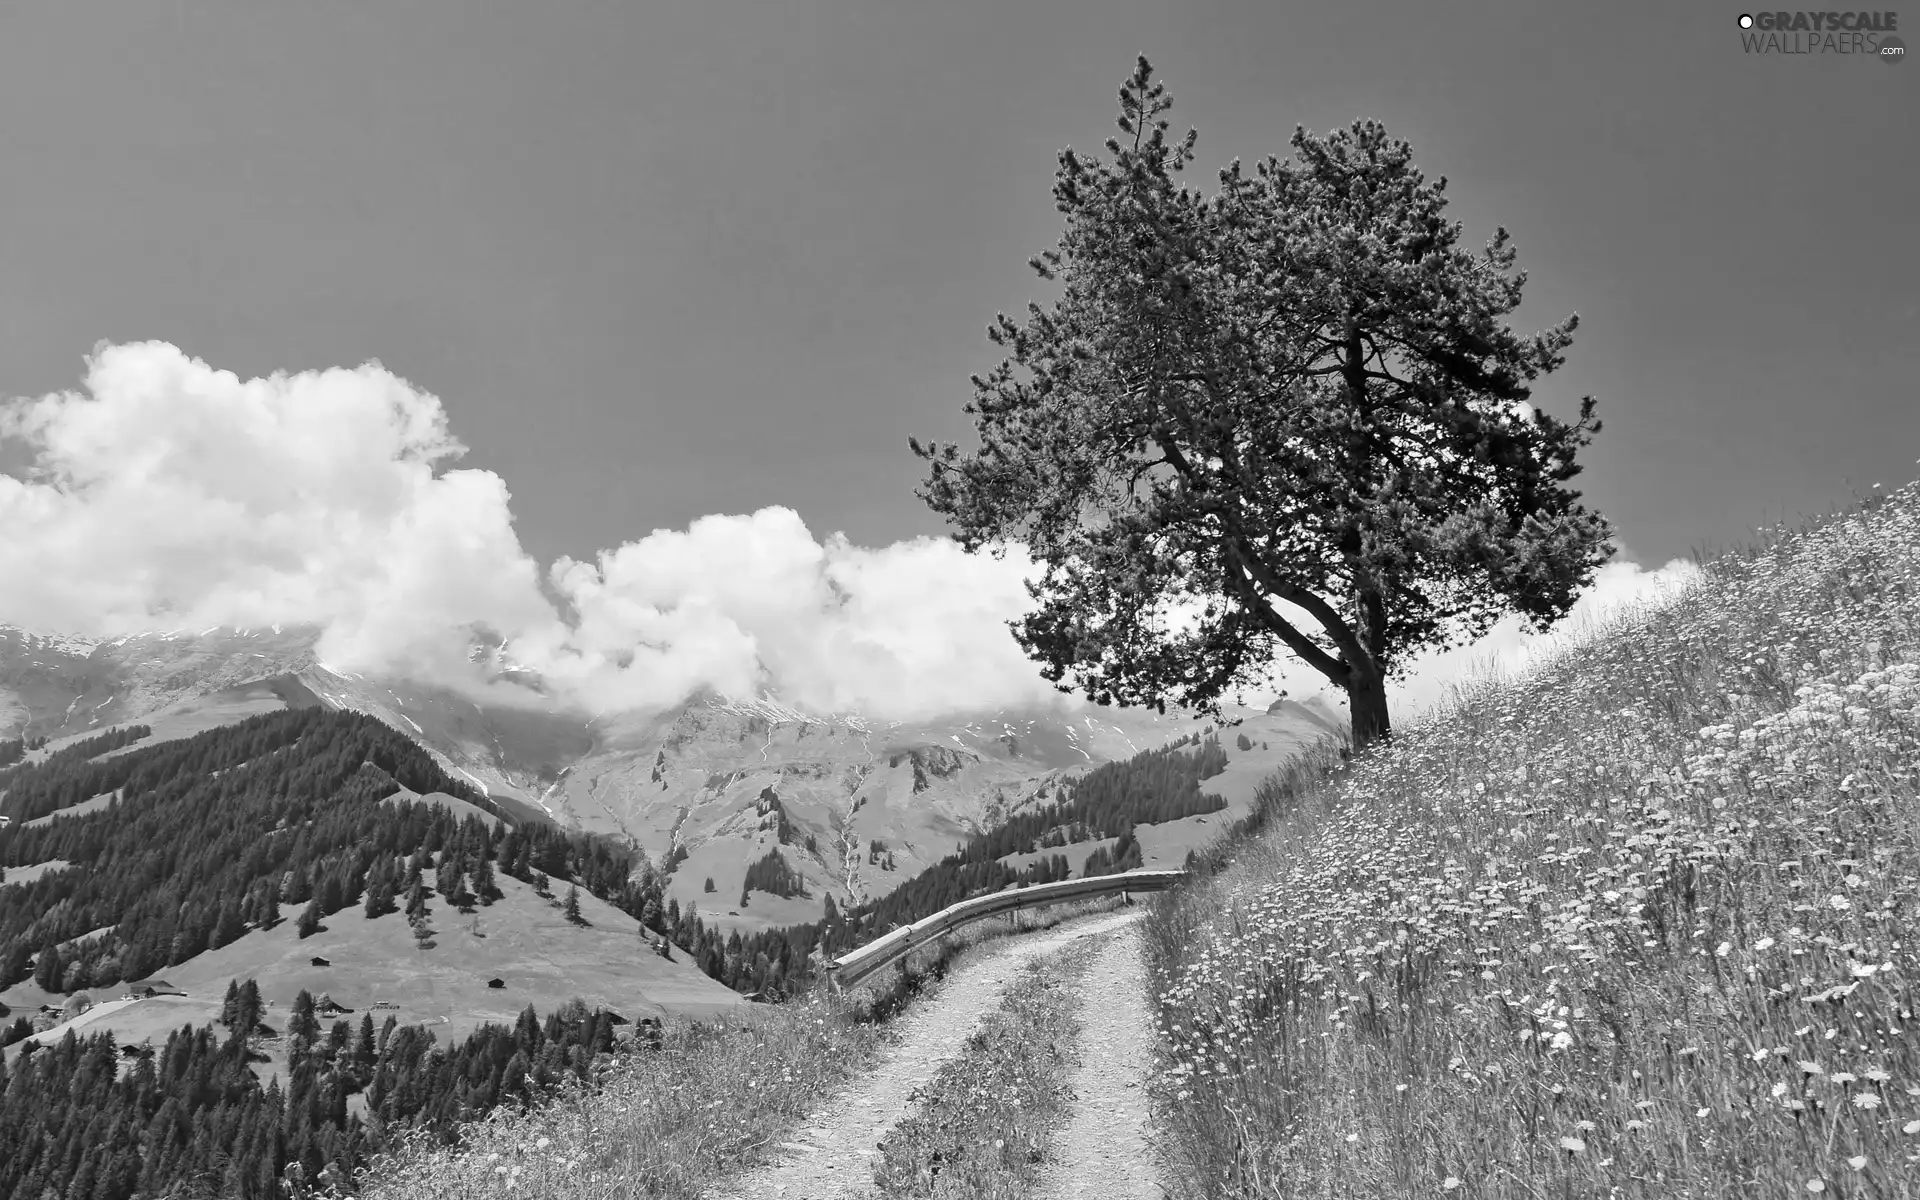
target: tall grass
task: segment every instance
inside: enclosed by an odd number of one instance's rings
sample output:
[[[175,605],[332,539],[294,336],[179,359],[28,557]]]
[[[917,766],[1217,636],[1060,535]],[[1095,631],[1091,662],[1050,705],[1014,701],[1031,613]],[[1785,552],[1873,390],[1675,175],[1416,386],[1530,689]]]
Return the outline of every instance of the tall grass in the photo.
[[[436,1133],[417,1130],[376,1161],[356,1183],[368,1200],[466,1200],[473,1197],[539,1197],[543,1200],[608,1200],[653,1197],[695,1200],[732,1175],[780,1156],[780,1146],[821,1104],[875,1062],[894,1038],[893,1018],[947,974],[1010,933],[1040,929],[1117,907],[1118,898],[1103,898],[971,925],[908,955],[900,971],[884,971],[842,997],[821,986],[784,1004],[747,1006],[730,1016],[705,1022],[670,1020],[657,1047],[626,1049],[598,1063],[589,1082],[570,1081],[543,1102],[524,1109],[503,1107],[458,1129],[455,1145],[444,1144]]]
[[[699,1197],[710,1183],[760,1158],[800,1121],[820,1095],[831,1092],[873,1059],[885,1041],[885,1027],[864,1019],[863,1006],[822,993],[783,1006],[748,1009],[724,1021],[669,1021],[659,1048],[627,1050],[603,1061],[586,1084],[570,1080],[544,1102],[523,1110],[502,1107],[460,1129],[458,1145],[446,1146],[433,1133],[417,1132],[375,1163],[360,1182],[362,1196],[395,1200],[455,1200],[492,1196],[611,1200],[616,1197]]]
[[[874,1162],[872,1197],[894,1200],[1022,1200],[1032,1194],[1056,1132],[1070,1111],[1075,1043],[1084,1033],[1079,1015],[1080,985],[1097,954],[1115,934],[1086,937],[1027,965],[1008,988],[998,1009],[986,1015],[959,1054],[912,1098],[915,1110],[887,1132]]]
[[[1914,488],[1714,562],[1668,601],[1631,612],[1602,635],[1564,647],[1522,677],[1480,682],[1384,749],[1268,789],[1264,826],[1215,875],[1155,902],[1145,930],[1162,1019],[1163,1052],[1153,1088],[1175,1180],[1189,1197],[1602,1197],[1905,1196],[1920,1194],[1920,1028],[1913,1025],[1920,886],[1920,496]]]

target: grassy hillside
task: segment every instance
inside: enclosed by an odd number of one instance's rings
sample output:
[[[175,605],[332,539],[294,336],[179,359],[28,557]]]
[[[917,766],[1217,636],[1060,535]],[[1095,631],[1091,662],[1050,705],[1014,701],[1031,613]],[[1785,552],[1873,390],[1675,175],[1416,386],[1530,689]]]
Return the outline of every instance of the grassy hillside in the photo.
[[[409,1134],[355,1181],[368,1200],[463,1200],[478,1196],[531,1196],[549,1200],[598,1200],[641,1196],[687,1200],[729,1195],[728,1183],[746,1169],[779,1159],[825,1099],[870,1067],[901,1032],[892,1018],[930,982],[965,964],[974,948],[1010,935],[1005,924],[978,924],[907,956],[904,971],[841,996],[819,987],[785,1004],[745,1006],[714,1021],[666,1020],[657,1045],[597,1060],[590,1081],[563,1080],[558,1094],[520,1110],[501,1105],[483,1119],[462,1124],[457,1144],[447,1145],[431,1130]],[[1045,928],[1116,908],[1110,899],[1054,907],[1025,919],[1022,929]],[[849,1159],[848,1172],[865,1175],[870,1164]]]
[[[1105,763],[1056,787],[1050,799],[1035,798],[967,839],[957,849],[873,901],[841,909],[826,902],[811,912],[808,898],[780,900],[756,885],[749,908],[771,901],[801,915],[802,922],[743,935],[729,933],[723,956],[715,945],[694,954],[708,974],[736,988],[769,996],[802,992],[816,980],[816,963],[969,897],[1000,889],[1088,873],[1089,857],[1097,852],[1104,858],[1090,873],[1098,874],[1140,866],[1150,838],[1161,857],[1177,851],[1180,861],[1196,846],[1210,842],[1233,821],[1228,801],[1202,785],[1226,774],[1229,760],[1216,736],[1195,734],[1164,748],[1140,752],[1123,761]],[[892,848],[877,840],[867,847],[870,858],[883,858]],[[1244,770],[1234,781],[1236,792],[1247,782]]]
[[[1136,826],[1134,832],[1142,849],[1143,869],[1179,869],[1186,865],[1190,853],[1202,851],[1220,840],[1222,833],[1256,811],[1256,795],[1265,781],[1299,757],[1313,743],[1307,735],[1320,728],[1326,737],[1345,737],[1340,728],[1303,723],[1285,732],[1253,742],[1249,750],[1241,751],[1234,740],[1237,731],[1226,731],[1221,735],[1231,754],[1223,771],[1206,779],[1205,792],[1221,797],[1226,806],[1217,812]],[[1056,854],[1066,857],[1072,878],[1082,877],[1086,858],[1099,847],[1111,851],[1117,839],[1109,837],[1003,856],[998,860],[1014,871],[1021,871]]]
[[[873,903],[947,856],[958,843],[1042,802],[1069,778],[1199,732],[1215,722],[1199,715],[1092,707],[957,714],[918,724],[806,714],[766,697],[751,700],[702,695],[666,712],[625,714],[595,722],[596,748],[537,796],[562,826],[627,839],[666,866],[665,895],[683,908],[696,904],[706,924],[728,936],[753,937],[819,918],[827,896],[843,909]],[[1284,704],[1271,711],[1233,707],[1226,718],[1255,745],[1269,744],[1277,751],[1323,735],[1322,716],[1309,706]],[[805,898],[752,889],[748,904],[740,904],[747,866],[776,847],[804,881]]]
[[[669,1013],[713,1016],[745,1006],[744,998],[703,975],[690,954],[660,952],[666,928],[657,890],[627,848],[499,818],[480,793],[451,777],[419,746],[371,717],[312,706],[275,712],[147,746],[145,726],[98,736],[8,768],[3,803],[13,822],[0,830],[0,1048],[0,1196],[178,1194],[199,1179],[221,1195],[272,1196],[281,1169],[352,1171],[401,1127],[443,1130],[586,1073],[619,1036]],[[675,932],[725,961],[713,937],[676,918]],[[251,997],[244,1018],[235,995],[243,986]]]
[[[1218,876],[1157,902],[1150,937],[1167,1044],[1159,1091],[1173,1178],[1196,1196],[1910,1196],[1920,1172],[1920,1052],[1913,1029],[1920,893],[1920,496],[1912,487],[1864,510],[1713,563],[1684,593],[1556,656],[1523,678],[1478,685],[1436,716],[1341,770],[1303,772],[1267,793],[1266,826]]]
[[[740,999],[699,974],[700,958],[659,958],[652,947],[669,931],[694,946],[698,928],[660,911],[657,883],[635,878],[632,852],[539,826],[513,826],[482,806],[480,795],[447,776],[416,745],[371,718],[314,707],[262,715],[182,740],[99,753],[144,732],[139,728],[70,748],[10,771],[4,805],[24,820],[1,831],[0,1002],[19,1008],[30,979],[38,996],[87,992],[97,1001],[157,972],[216,1009],[228,979],[256,977],[270,1001],[288,1001],[303,988],[401,1003],[403,1017],[466,1029],[486,1020],[511,1019],[530,1001],[544,1012],[575,996],[614,1008],[659,1006],[702,1014]],[[574,883],[580,920],[560,911]],[[638,917],[649,914],[653,930],[643,938]],[[428,928],[414,929],[414,914],[429,913]],[[724,958],[710,934],[706,958]],[[566,883],[543,897],[535,884]]]
[[[356,906],[329,916],[319,931],[301,939],[294,921],[248,932],[234,942],[166,970],[165,979],[185,995],[153,997],[117,1006],[112,988],[94,994],[102,1002],[73,1020],[35,1036],[51,1046],[70,1029],[83,1036],[111,1029],[121,1045],[148,1041],[157,1046],[183,1024],[203,1025],[218,1019],[229,980],[253,978],[269,1007],[268,1022],[289,1008],[300,990],[327,996],[360,1013],[428,1026],[442,1045],[461,1041],[486,1022],[510,1025],[529,1003],[544,1016],[572,998],[637,1019],[680,1013],[706,1018],[746,1004],[744,998],[701,974],[684,956],[668,961],[646,948],[637,920],[588,892],[578,895],[584,924],[575,925],[562,915],[560,901],[541,897],[519,879],[501,877],[501,898],[468,914],[444,910],[431,916],[432,946],[420,945],[405,914],[395,911],[370,919]],[[27,984],[4,993],[4,1002],[28,1012],[39,993]],[[435,871],[422,872],[429,889],[436,889]],[[506,986],[489,988],[494,977]]]

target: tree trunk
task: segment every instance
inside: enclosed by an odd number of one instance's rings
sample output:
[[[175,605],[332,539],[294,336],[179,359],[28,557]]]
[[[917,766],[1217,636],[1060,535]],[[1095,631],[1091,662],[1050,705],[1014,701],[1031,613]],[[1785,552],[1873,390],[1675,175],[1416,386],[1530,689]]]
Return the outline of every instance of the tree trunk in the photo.
[[[1346,684],[1350,706],[1352,750],[1357,754],[1376,742],[1387,741],[1391,732],[1384,677],[1378,673],[1351,672]]]

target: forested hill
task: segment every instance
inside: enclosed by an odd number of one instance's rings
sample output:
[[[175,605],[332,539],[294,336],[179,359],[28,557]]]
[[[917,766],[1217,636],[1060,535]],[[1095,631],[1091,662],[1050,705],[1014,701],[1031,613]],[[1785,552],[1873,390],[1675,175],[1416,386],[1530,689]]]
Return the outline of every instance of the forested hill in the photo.
[[[443,791],[479,803],[473,788],[446,775],[413,743],[379,722],[337,720],[329,724],[287,719],[301,710],[290,710],[132,754],[100,760],[102,756],[137,743],[153,731],[146,725],[127,726],[66,746],[39,763],[17,766],[0,773],[0,815],[28,822],[130,785],[135,792],[151,792],[162,778],[196,777],[233,768],[308,739],[302,749],[312,773],[327,770],[326,757],[362,752],[362,761],[372,762],[404,786]],[[341,719],[358,714],[336,713]]]
[[[1201,792],[1200,783],[1224,770],[1228,758],[1216,738],[1194,736],[1164,748],[1142,752],[1127,760],[1103,764],[1057,790],[1054,802],[1020,814],[971,838],[963,847],[884,897],[844,913],[845,927],[833,930],[829,940],[837,948],[860,943],[894,927],[922,919],[958,901],[1017,882],[1045,882],[1068,877],[1064,853],[1019,872],[999,861],[1003,856],[1109,837],[1120,839],[1113,851],[1088,863],[1086,874],[1126,871],[1142,865],[1140,851],[1133,828],[1218,811],[1226,806],[1222,797]]]
[[[1223,801],[1199,789],[1227,761],[1217,741],[1200,739],[1097,768],[1057,792],[1053,802],[986,831],[882,901],[842,914],[828,901],[823,921],[749,936],[722,935],[663,894],[663,878],[641,854],[607,839],[539,824],[514,825],[395,795],[446,793],[490,813],[485,797],[445,773],[421,747],[379,721],[357,713],[311,708],[265,714],[185,740],[141,748],[136,728],[6,770],[0,867],[71,863],[8,881],[0,911],[0,990],[28,979],[56,997],[141,980],[289,920],[302,937],[336,914],[376,920],[403,907],[428,946],[434,905],[471,913],[500,901],[506,876],[546,894],[549,880],[567,881],[638,919],[644,931],[632,952],[684,958],[727,986],[774,1000],[813,979],[822,956],[978,891],[1065,874],[1063,857],[1015,872],[999,856],[1095,837],[1122,838],[1098,870],[1128,867],[1132,826],[1218,810]],[[226,1031],[183,1029],[147,1049],[117,1046],[111,1034],[81,1035],[13,1058],[7,1093],[10,1114],[43,1113],[5,1139],[17,1170],[0,1172],[0,1196],[58,1193],[119,1197],[193,1180],[218,1180],[234,1194],[268,1196],[290,1162],[309,1179],[327,1165],[350,1172],[400,1128],[423,1123],[446,1132],[506,1099],[525,1099],[563,1073],[581,1074],[608,1043],[616,1020],[572,1005],[540,1020],[530,1009],[513,1030],[494,1025],[430,1055],[427,1032],[340,1023],[327,1035],[298,1013],[288,1028],[270,1032],[248,1012],[231,1015]],[[262,1084],[250,1066],[282,1034],[289,1053],[285,1080]],[[30,1014],[12,1014],[0,1044],[31,1035]],[[354,1094],[379,1121],[366,1125],[346,1105]],[[104,1063],[133,1054],[109,1088]]]
[[[1142,752],[1127,760],[1104,764],[1059,787],[1052,802],[1012,817],[973,836],[957,850],[875,901],[841,910],[827,897],[821,920],[741,937],[734,933],[720,946],[700,951],[703,969],[727,985],[773,997],[806,986],[818,963],[892,929],[925,918],[958,901],[1014,884],[1042,883],[1070,877],[1066,847],[1092,839],[1117,838],[1113,849],[1097,849],[1084,859],[1084,874],[1104,874],[1140,867],[1141,852],[1134,827],[1216,812],[1227,806],[1222,797],[1201,791],[1201,783],[1224,770],[1228,757],[1215,737],[1196,734],[1159,749]],[[1006,865],[1002,856],[1051,848],[1063,850],[1022,870]]]
[[[65,992],[135,980],[237,939],[251,926],[276,923],[281,903],[317,903],[325,913],[354,902],[386,858],[450,839],[461,831],[449,814],[433,806],[377,804],[404,786],[418,792],[445,792],[484,808],[486,800],[443,772],[424,751],[393,730],[362,714],[306,709],[261,715],[230,727],[101,760],[89,757],[114,747],[81,745],[8,773],[0,814],[14,818],[0,834],[0,868],[59,860],[74,866],[9,886],[0,917],[0,988],[22,980],[36,954],[43,988]],[[117,801],[38,824],[26,821],[110,793]],[[51,948],[101,929],[108,931],[61,955]],[[477,846],[487,844],[487,833],[468,831]]]
[[[303,992],[280,1030],[265,1026],[252,983],[232,989],[222,1027],[178,1028],[160,1046],[119,1044],[110,1032],[63,1040],[23,1055],[10,1067],[0,1060],[0,1200],[44,1200],[48,1195],[92,1200],[137,1200],[141,1197],[217,1197],[244,1200],[338,1197],[368,1161],[413,1127],[430,1127],[449,1139],[458,1123],[484,1114],[497,1104],[537,1102],[565,1078],[585,1080],[596,1057],[609,1051],[621,1035],[652,1036],[617,1014],[569,1003],[542,1021],[529,1006],[512,1027],[491,1024],[453,1047],[438,1044],[428,1030],[362,1015],[357,1025],[340,1019],[326,1026],[312,997]],[[284,1034],[290,1077],[263,1085],[251,1065],[263,1061],[262,1039]],[[355,1096],[372,1119],[364,1120],[348,1103]]]
[[[334,926],[373,935],[403,908],[421,947],[434,947],[433,912],[524,909],[502,891],[511,876],[584,927],[578,888],[645,920],[650,932],[621,947],[637,959],[663,955],[658,937],[672,931],[711,972],[737,964],[699,920],[660,903],[660,880],[640,855],[607,839],[496,819],[485,797],[445,774],[423,748],[361,713],[309,708],[265,714],[186,739],[141,748],[142,728],[124,729],[3,772],[0,839],[0,990],[26,981],[84,1013],[83,992],[97,1000],[265,930],[291,924],[300,939]],[[581,1075],[626,1019],[552,997],[552,1012],[523,1011],[515,1028],[490,1025],[452,1045],[426,1031],[362,1018],[323,1032],[303,991],[290,1020],[260,1012],[260,990],[242,974],[229,998],[254,996],[251,1013],[229,1013],[225,1033],[202,1026],[124,1046],[91,1028],[23,1048],[49,1017],[0,1008],[0,1045],[15,1047],[0,1072],[0,1196],[124,1197],[206,1187],[205,1194],[270,1196],[290,1162],[309,1178],[328,1164],[350,1172],[391,1132],[419,1123],[446,1130],[508,1098],[524,1099],[564,1074]],[[354,1094],[376,1120],[370,1129],[346,1105]],[[456,806],[406,798],[438,792],[466,803]],[[547,892],[551,881],[569,882],[564,903]]]

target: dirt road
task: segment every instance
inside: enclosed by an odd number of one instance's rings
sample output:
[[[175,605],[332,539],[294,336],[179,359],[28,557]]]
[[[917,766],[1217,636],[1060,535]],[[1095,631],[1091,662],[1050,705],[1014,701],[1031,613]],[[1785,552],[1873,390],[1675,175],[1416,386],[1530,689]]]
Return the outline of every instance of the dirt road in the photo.
[[[1128,927],[1112,940],[1093,963],[1082,983],[1081,1052],[1073,1086],[1076,1102],[1073,1117],[1057,1137],[1037,1194],[1043,1200],[1159,1200],[1166,1195],[1148,1134],[1149,1111],[1145,1086],[1151,1064],[1153,1029],[1138,929]]]
[[[713,1190],[711,1200],[852,1200],[871,1189],[871,1160],[886,1132],[908,1113],[908,1096],[960,1052],[982,1018],[998,1007],[1003,990],[1028,962],[1080,938],[1126,926],[1137,920],[1137,912],[1092,918],[1039,934],[1008,939],[985,957],[954,972],[928,1001],[913,1006],[903,1018],[902,1037],[875,1068],[822,1106],[796,1141],[786,1144],[782,1159]],[[1137,960],[1135,938],[1121,939]]]

